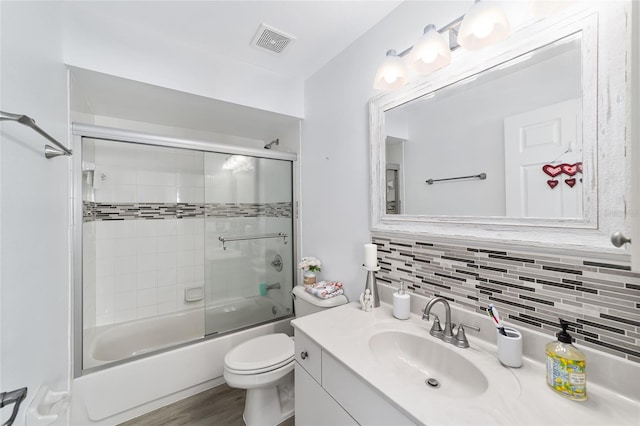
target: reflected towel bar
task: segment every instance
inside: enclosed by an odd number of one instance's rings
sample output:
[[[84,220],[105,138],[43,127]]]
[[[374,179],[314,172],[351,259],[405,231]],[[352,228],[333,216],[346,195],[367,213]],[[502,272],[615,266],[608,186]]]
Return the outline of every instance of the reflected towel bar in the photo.
[[[475,175],[456,177],[449,178],[435,179],[430,179],[426,180],[426,183],[430,185],[434,183],[434,182],[445,181],[463,179],[467,179],[476,178],[482,180],[486,179],[487,176],[485,172]]]
[[[258,235],[236,236],[226,236],[228,237],[220,236],[218,240],[222,242],[223,250],[226,250],[226,242],[235,241],[251,240],[258,239],[281,238],[283,238],[283,243],[287,245],[287,240],[285,239],[289,236],[285,233],[280,232],[276,233]]]
[[[44,155],[48,159],[63,155],[72,156],[72,151],[67,148],[43,130],[38,126],[36,125],[35,120],[25,115],[15,114],[0,111],[0,121],[8,120],[17,122],[31,128],[58,147],[56,148],[49,145],[45,145]]]

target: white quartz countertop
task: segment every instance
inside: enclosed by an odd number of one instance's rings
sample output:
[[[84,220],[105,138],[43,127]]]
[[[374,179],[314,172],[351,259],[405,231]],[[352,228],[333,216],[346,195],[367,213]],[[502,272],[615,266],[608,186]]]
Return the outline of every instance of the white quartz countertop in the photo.
[[[547,388],[545,364],[525,357],[522,368],[506,368],[497,360],[496,346],[467,334],[471,348],[462,349],[454,347],[429,335],[431,324],[414,314],[407,320],[401,321],[394,318],[390,305],[384,303],[370,312],[362,311],[358,303],[351,303],[316,314],[295,319],[292,323],[296,330],[304,333],[384,396],[416,423],[433,425],[640,425],[640,402],[623,397],[597,384],[587,383],[588,400],[583,402],[571,401]],[[477,366],[488,379],[489,385],[484,393],[474,396],[453,395],[441,389],[429,389],[424,383],[426,377],[411,377],[398,371],[376,358],[369,345],[370,337],[383,331],[398,331],[425,337],[448,347]]]

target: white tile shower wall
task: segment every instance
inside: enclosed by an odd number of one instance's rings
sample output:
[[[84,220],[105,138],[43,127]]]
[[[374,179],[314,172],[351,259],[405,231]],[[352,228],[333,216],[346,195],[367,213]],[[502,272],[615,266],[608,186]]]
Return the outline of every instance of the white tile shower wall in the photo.
[[[268,160],[268,161],[263,160],[259,162],[259,174],[260,178],[259,183],[258,202],[263,203],[270,203],[287,201],[291,199],[292,190],[291,169],[291,163],[287,161]]]
[[[267,296],[284,305],[289,306],[288,286],[292,281],[292,257],[291,222],[290,218],[255,217],[251,218],[232,217],[226,218],[206,218],[206,264],[205,268],[208,286],[206,294],[208,304],[221,304],[226,300],[241,297],[254,297],[258,295],[261,283],[273,284],[280,283],[282,289],[270,291]],[[276,233],[283,232],[288,235],[286,242],[281,238],[248,240],[227,242],[225,251],[218,237],[228,235],[250,235],[260,233]],[[277,255],[282,256],[283,270],[278,272],[271,264]]]
[[[94,201],[99,202],[130,202],[153,203],[173,202],[190,203],[202,203],[204,199],[203,152],[195,151],[155,147],[135,144],[95,140],[95,161],[97,185],[94,185]]]
[[[290,217],[265,217],[262,213],[252,217],[241,217],[248,212],[236,213],[229,212],[227,217],[219,215],[206,218],[207,242],[207,263],[205,268],[207,277],[207,301],[211,304],[221,303],[225,300],[240,297],[253,297],[259,294],[259,284],[264,283],[272,284],[280,281],[282,289],[269,292],[269,297],[288,306],[289,302],[285,284],[291,283],[292,273],[289,267],[277,273],[270,264],[277,253],[282,256],[284,265],[290,266],[292,255],[292,234]],[[220,154],[206,154],[205,159],[205,169],[207,181],[205,199],[208,203],[250,204],[255,206],[276,203],[290,202],[292,194],[290,162]],[[224,251],[218,237],[232,235],[250,235],[283,232],[289,235],[286,245],[281,238],[228,242]]]
[[[184,288],[204,285],[204,218],[187,218],[182,219],[97,221],[92,223],[96,231],[96,283],[95,288],[96,326],[105,325],[203,306],[203,301],[187,303],[184,299]]]
[[[206,188],[205,198],[207,202],[226,203],[269,203],[288,202],[292,198],[291,162],[267,159],[257,159],[253,157],[209,153],[205,156]]]

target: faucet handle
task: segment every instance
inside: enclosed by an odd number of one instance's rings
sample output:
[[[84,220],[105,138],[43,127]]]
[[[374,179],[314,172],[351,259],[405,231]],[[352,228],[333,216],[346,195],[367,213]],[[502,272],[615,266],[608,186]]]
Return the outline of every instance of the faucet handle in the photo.
[[[461,323],[458,327],[454,343],[457,347],[464,348],[468,348],[469,344],[466,337],[465,328],[466,327],[479,332],[481,328],[474,326],[470,325]]]
[[[433,314],[434,318],[434,319],[432,327],[430,331],[430,333],[432,336],[440,338],[443,334],[443,330],[441,326],[440,321],[437,315]]]
[[[471,325],[462,323],[459,325],[459,329],[462,328],[463,332],[465,327],[473,330],[477,332],[480,332],[480,327],[478,327]]]

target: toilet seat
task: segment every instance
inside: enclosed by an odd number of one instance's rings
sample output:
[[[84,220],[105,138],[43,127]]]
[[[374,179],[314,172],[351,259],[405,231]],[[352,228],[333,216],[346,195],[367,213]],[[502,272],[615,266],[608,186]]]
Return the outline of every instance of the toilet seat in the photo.
[[[280,368],[294,361],[295,357],[293,340],[287,335],[283,333],[278,333],[257,337],[247,341],[237,346],[227,353],[224,360],[225,369],[231,373],[241,375],[248,375],[264,373]]]

